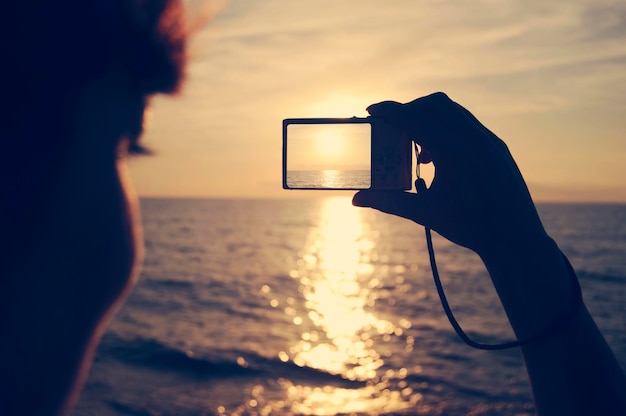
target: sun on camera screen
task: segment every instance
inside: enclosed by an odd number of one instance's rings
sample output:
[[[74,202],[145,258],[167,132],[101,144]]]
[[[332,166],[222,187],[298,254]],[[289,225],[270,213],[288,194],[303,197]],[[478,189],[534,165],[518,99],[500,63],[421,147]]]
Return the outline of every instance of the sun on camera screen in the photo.
[[[371,125],[367,123],[347,123],[343,124],[291,124],[287,126],[286,183],[288,188],[295,189],[367,189],[371,187]]]

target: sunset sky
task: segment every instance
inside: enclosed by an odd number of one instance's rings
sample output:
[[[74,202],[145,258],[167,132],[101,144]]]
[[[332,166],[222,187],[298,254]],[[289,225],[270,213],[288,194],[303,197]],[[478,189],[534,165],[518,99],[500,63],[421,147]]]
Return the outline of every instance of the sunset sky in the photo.
[[[371,166],[371,133],[372,129],[370,123],[348,123],[346,124],[290,124],[287,128],[287,168],[295,170],[322,170],[326,169],[335,170],[369,170]]]
[[[188,81],[181,96],[154,100],[151,125],[143,141],[156,155],[134,159],[130,167],[140,196],[209,197],[282,197],[305,196],[307,191],[286,191],[281,188],[281,123],[283,118],[365,116],[368,104],[384,100],[406,101],[441,90],[471,111],[508,144],[536,201],[596,201],[626,202],[626,86],[626,3],[622,1],[587,0],[571,1],[517,0],[488,1],[418,0],[323,0],[309,1],[275,0],[251,1],[224,1],[220,11],[192,36]],[[206,2],[189,0],[195,7],[191,16],[199,17]]]

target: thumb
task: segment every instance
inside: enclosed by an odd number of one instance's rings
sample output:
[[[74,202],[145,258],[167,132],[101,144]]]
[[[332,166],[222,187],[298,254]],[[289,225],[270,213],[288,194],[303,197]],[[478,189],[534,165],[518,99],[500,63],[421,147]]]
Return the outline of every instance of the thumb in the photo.
[[[352,202],[354,206],[363,207],[370,207],[385,213],[391,214],[411,220],[425,226],[431,227],[430,212],[427,194],[419,194],[397,191],[359,191],[353,198]]]

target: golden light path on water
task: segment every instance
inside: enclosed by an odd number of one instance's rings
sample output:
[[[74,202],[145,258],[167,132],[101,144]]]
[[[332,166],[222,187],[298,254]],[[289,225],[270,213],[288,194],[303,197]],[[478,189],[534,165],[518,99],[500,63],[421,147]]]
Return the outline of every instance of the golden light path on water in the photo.
[[[413,405],[421,399],[421,395],[406,388],[391,392],[385,382],[386,377],[379,374],[385,359],[377,350],[374,339],[388,339],[392,335],[401,333],[402,329],[390,322],[379,318],[369,311],[377,298],[375,289],[380,283],[373,275],[374,267],[366,262],[375,247],[375,242],[366,236],[359,210],[352,207],[349,198],[333,198],[326,200],[319,226],[312,228],[298,264],[298,268],[290,273],[292,277],[299,280],[307,315],[312,325],[302,325],[303,319],[295,315],[293,323],[302,328],[301,339],[280,359],[291,360],[297,365],[315,368],[325,372],[339,375],[348,380],[365,382],[364,387],[354,388],[300,386],[288,382],[284,384],[293,412],[300,414],[371,413],[397,411]],[[401,369],[398,374],[406,373],[406,369]]]

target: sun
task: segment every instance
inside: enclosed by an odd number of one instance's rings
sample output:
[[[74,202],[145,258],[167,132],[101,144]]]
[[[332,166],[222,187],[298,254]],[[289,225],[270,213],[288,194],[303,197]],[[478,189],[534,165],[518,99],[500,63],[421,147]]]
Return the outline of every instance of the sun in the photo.
[[[315,138],[315,150],[317,154],[327,160],[334,160],[341,159],[345,154],[345,139],[343,133],[336,126],[328,125],[330,126],[325,126],[316,133]]]

